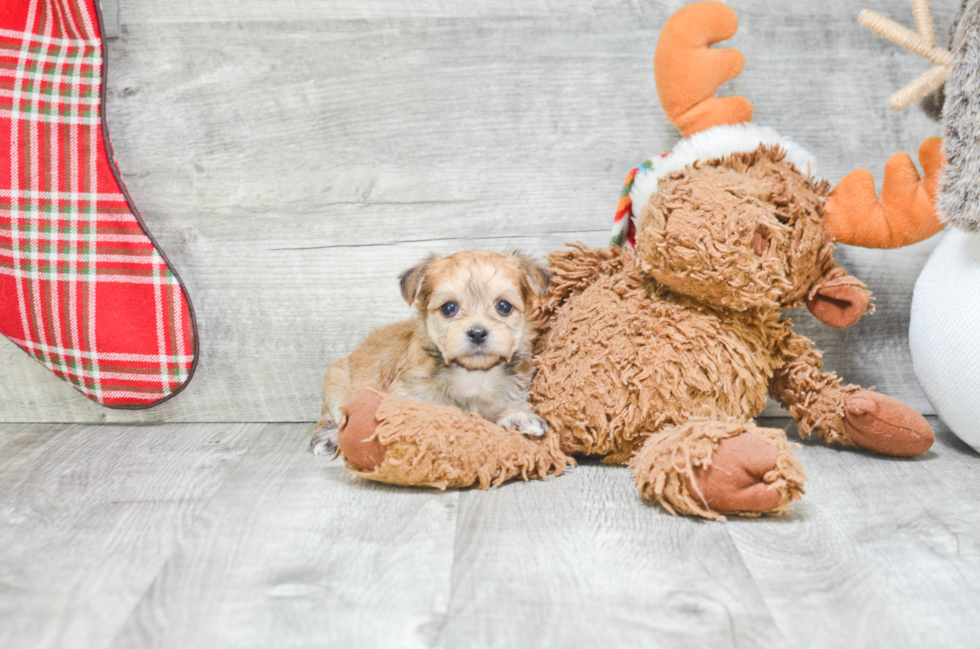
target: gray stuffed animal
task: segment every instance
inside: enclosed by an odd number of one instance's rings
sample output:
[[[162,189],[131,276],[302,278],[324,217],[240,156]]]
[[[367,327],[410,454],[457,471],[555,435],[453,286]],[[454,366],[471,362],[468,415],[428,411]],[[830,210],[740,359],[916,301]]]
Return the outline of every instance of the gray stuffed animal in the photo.
[[[916,283],[911,310],[909,341],[915,372],[928,399],[945,423],[962,439],[980,451],[980,340],[975,333],[980,325],[980,0],[964,0],[950,28],[948,51],[936,47],[928,0],[911,0],[917,29],[915,33],[870,11],[862,11],[859,21],[875,32],[932,61],[937,65],[891,97],[889,104],[898,110],[924,96],[919,105],[926,114],[943,125],[942,152],[946,160],[939,180],[935,211],[941,222],[954,225],[935,248]]]
[[[944,135],[943,152],[947,160],[940,181],[937,211],[942,220],[965,230],[980,231],[980,155],[980,0],[963,0],[962,5],[949,30],[949,51],[952,57],[945,84],[922,101],[920,105],[926,114],[943,124]]]

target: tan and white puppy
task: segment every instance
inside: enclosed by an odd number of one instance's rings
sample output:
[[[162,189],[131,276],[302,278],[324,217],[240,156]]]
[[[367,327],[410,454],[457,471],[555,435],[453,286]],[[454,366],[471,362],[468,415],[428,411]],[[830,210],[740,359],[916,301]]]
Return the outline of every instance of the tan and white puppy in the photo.
[[[514,251],[505,255],[472,249],[445,257],[434,255],[401,275],[401,292],[407,302],[418,310],[415,318],[374,330],[352,354],[333,365],[325,379],[323,413],[312,438],[310,450],[319,455],[336,453],[338,425],[342,422],[342,407],[360,391],[373,390],[412,400],[459,407],[466,412],[474,412],[503,427],[515,429],[528,436],[539,437],[547,431],[547,424],[531,410],[526,397],[533,371],[529,350],[537,331],[534,303],[547,289],[551,274],[525,255]]]

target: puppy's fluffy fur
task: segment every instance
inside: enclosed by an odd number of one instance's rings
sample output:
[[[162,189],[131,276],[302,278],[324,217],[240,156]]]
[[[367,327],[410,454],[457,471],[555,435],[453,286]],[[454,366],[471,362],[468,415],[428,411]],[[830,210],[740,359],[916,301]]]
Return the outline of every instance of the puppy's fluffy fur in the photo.
[[[533,370],[530,355],[531,344],[537,332],[536,300],[546,291],[551,274],[526,256],[513,251],[505,255],[473,249],[446,257],[434,255],[401,275],[401,291],[406,301],[417,308],[416,318],[374,330],[350,356],[339,360],[329,371],[325,379],[323,412],[310,444],[314,454],[334,454],[337,447],[337,428],[343,422],[342,406],[359,392],[370,389],[413,400],[455,406],[532,437],[542,436],[548,428],[544,421],[531,411],[526,397]]]

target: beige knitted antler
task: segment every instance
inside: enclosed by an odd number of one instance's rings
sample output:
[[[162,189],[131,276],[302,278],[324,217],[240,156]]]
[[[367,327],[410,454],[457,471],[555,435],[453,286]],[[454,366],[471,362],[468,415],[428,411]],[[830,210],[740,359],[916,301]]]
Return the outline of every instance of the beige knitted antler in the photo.
[[[912,7],[918,34],[870,10],[862,10],[858,18],[859,22],[870,30],[896,44],[933,62],[935,66],[889,97],[889,106],[895,110],[902,110],[912,103],[926,96],[943,85],[946,79],[948,68],[952,61],[952,56],[948,50],[935,47],[935,35],[929,0],[912,0]]]

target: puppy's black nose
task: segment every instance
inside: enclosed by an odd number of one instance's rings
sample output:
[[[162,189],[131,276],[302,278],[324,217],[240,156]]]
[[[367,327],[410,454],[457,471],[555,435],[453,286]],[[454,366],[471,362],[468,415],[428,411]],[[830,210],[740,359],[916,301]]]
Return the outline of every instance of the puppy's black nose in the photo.
[[[482,344],[486,340],[490,333],[485,329],[481,327],[473,327],[466,332],[467,337],[474,343],[478,345]]]

